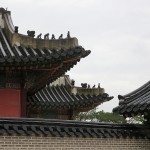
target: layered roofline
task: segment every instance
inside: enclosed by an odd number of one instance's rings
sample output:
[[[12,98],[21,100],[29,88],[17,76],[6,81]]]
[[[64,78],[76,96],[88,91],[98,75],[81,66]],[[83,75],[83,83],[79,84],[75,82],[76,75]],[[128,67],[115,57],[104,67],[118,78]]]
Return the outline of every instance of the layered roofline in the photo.
[[[11,16],[11,12],[4,9],[5,8],[0,8],[0,28],[2,28],[5,32],[6,35],[7,33],[7,37],[12,47],[13,46],[15,45],[18,46],[28,47],[41,49],[43,48],[54,49],[52,48],[57,49],[74,47],[78,46],[78,42],[77,38],[73,37],[72,39],[70,36],[66,38],[62,39],[51,39],[45,38],[45,39],[30,37],[32,36],[25,35],[18,33],[18,27],[13,25],[12,19]]]

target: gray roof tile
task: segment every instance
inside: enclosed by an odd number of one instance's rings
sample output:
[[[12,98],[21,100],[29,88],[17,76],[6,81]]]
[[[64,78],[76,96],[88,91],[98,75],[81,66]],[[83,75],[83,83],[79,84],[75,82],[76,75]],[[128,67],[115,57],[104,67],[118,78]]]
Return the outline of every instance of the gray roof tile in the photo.
[[[149,113],[150,111],[149,112],[150,102],[150,81],[148,82],[139,88],[130,93],[123,96],[119,95],[118,97],[120,102],[119,101],[119,106],[113,109],[113,112],[117,112],[126,116],[132,116],[136,115],[140,113],[141,114]]]
[[[119,124],[99,123],[85,122],[71,121],[57,120],[37,119],[27,119],[19,118],[21,119],[11,118],[1,118],[0,121],[0,134],[3,135],[24,135],[30,136],[32,135],[39,136],[41,135],[46,136],[67,137],[78,137],[89,138],[87,137],[95,138],[93,137],[100,138],[146,138],[150,139],[150,127],[142,125],[128,124]]]

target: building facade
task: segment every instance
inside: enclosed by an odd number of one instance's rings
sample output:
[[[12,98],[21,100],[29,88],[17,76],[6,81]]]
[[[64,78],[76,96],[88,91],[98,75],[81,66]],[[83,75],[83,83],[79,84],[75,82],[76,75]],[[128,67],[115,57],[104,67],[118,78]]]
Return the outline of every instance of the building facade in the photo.
[[[70,33],[63,39],[61,35],[57,40],[53,34],[51,38],[49,38],[49,34],[45,34],[43,40],[39,34],[35,39],[35,31],[27,31],[27,35],[23,35],[18,32],[18,27],[13,25],[11,18],[11,12],[4,9],[5,8],[0,8],[0,144],[0,149],[14,150],[30,150],[34,149],[38,150],[88,150],[100,150],[98,149],[107,150],[122,150],[126,149],[145,150],[150,150],[150,129],[149,125],[122,124],[81,122],[71,120],[80,112],[87,111],[95,107],[104,102],[113,99],[100,86],[91,88],[84,83],[82,87],[77,87],[71,82],[67,76],[62,76],[82,59],[90,54],[90,50],[85,50],[83,47],[79,46],[77,38],[71,38]]]

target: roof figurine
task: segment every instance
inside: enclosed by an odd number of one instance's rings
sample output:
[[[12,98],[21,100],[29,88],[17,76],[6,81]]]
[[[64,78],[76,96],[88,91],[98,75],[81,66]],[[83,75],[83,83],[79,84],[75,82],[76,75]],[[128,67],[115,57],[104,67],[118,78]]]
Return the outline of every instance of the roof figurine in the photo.
[[[35,31],[32,31],[28,30],[27,32],[28,36],[29,36],[34,38],[35,34]],[[16,33],[18,33],[17,31]]]
[[[82,88],[87,88],[87,83],[81,83]]]
[[[42,33],[41,33],[36,37],[39,39],[41,39]]]
[[[75,85],[75,80],[73,78],[71,81],[71,85],[75,86],[73,85]]]
[[[92,88],[95,88],[95,86],[94,84]]]
[[[49,39],[49,33],[48,33],[44,35],[44,39]]]
[[[51,39],[54,40],[55,39],[55,35],[53,33]]]
[[[18,33],[18,26],[15,26],[15,33]]]
[[[8,13],[7,7],[6,9],[5,9],[1,7],[0,9],[0,13],[4,14],[7,13]]]
[[[67,36],[68,40],[69,39],[71,38],[70,33],[70,31],[68,31]]]
[[[59,37],[59,39],[63,39],[63,35],[62,33]]]

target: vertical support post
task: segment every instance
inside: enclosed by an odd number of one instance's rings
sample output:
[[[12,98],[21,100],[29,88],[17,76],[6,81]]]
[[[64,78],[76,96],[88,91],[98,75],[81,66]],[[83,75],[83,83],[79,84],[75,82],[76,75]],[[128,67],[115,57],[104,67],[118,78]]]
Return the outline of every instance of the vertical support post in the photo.
[[[69,114],[68,118],[69,120],[73,120],[73,110],[71,109],[69,110]]]

